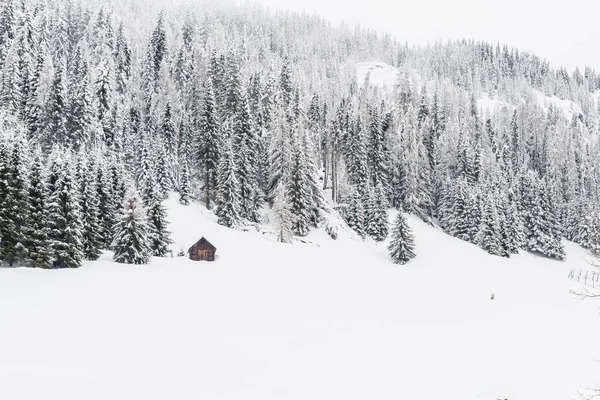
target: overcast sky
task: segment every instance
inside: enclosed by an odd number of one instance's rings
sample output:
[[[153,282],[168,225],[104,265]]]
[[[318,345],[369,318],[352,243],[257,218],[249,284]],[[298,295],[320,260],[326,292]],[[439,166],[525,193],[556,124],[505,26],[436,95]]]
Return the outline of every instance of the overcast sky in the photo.
[[[548,59],[554,67],[565,66],[570,69],[588,65],[600,71],[600,0],[392,0],[253,0],[271,7],[314,12],[335,23],[342,21],[354,22],[387,31],[403,42],[422,45],[441,39],[469,38],[504,43],[522,50],[535,52],[538,56]]]

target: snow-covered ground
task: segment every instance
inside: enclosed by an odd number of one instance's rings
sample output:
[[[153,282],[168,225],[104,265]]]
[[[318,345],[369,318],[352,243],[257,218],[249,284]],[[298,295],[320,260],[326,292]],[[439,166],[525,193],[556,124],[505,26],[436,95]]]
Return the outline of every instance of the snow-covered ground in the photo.
[[[333,242],[320,230],[306,238],[313,243],[289,245],[272,242],[262,233],[233,231],[215,224],[213,216],[199,205],[179,206],[173,197],[168,203],[175,250],[186,249],[203,235],[217,247],[217,260],[212,263],[191,261],[185,258],[154,259],[146,266],[117,265],[107,255],[76,270],[0,269],[0,399],[20,400],[165,399],[336,399],[553,400],[572,398],[585,386],[600,386],[600,318],[595,301],[580,301],[568,292],[578,284],[566,279],[571,268],[587,268],[585,251],[567,242],[568,262],[556,262],[524,253],[509,260],[490,256],[476,247],[450,237],[412,218],[408,219],[416,234],[417,258],[405,266],[392,265],[387,256],[386,244],[358,243],[348,239]]]
[[[398,69],[384,62],[361,62],[356,65],[356,72],[357,82],[361,87],[367,79],[370,84],[377,87],[392,89],[395,85],[398,79],[399,75]]]
[[[551,104],[557,109],[563,112],[564,116],[569,119],[576,115],[582,114],[582,110],[580,106],[572,101],[564,99],[561,99],[556,96],[550,96],[546,95],[542,92],[534,89],[533,92],[540,106],[547,110],[549,105]]]

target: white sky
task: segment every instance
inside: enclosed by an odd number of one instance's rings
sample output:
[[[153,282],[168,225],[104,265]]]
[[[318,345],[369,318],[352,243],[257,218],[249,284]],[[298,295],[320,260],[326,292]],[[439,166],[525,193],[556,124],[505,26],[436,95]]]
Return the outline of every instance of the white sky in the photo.
[[[316,13],[335,23],[342,21],[359,22],[363,25],[389,32],[402,42],[421,45],[441,39],[471,38],[496,43],[505,43],[526,51],[531,51],[550,61],[553,67],[564,66],[570,70],[588,65],[600,72],[600,0],[359,0],[253,0],[273,8],[288,9]]]

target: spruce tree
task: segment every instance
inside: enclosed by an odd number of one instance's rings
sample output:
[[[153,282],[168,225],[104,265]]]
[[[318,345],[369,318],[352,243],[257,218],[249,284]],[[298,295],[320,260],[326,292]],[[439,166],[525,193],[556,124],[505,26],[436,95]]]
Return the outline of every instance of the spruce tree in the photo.
[[[588,243],[590,252],[595,256],[598,257],[600,256],[600,214],[595,210],[588,218],[589,231],[588,238]]]
[[[483,201],[483,205],[482,209],[483,213],[477,238],[478,245],[487,252],[493,255],[503,255],[503,251],[501,229],[498,215],[494,200],[490,194]]]
[[[258,143],[255,130],[252,128],[247,100],[243,94],[239,101],[239,109],[235,116],[235,121],[233,135],[233,149],[236,161],[236,175],[239,183],[240,203],[240,216],[252,222],[258,222],[259,218],[258,213],[261,201],[261,197],[258,184],[257,163],[257,153]]]
[[[347,223],[349,227],[353,230],[362,238],[364,238],[366,233],[365,230],[365,211],[363,203],[363,198],[357,189],[353,188],[347,197],[347,209],[345,213],[345,218]]]
[[[179,202],[183,205],[189,205],[190,201],[190,192],[189,171],[187,166],[187,162],[184,161],[181,170],[180,174],[179,195]]]
[[[102,163],[96,166],[95,182],[96,196],[99,207],[100,231],[100,235],[103,248],[108,249],[114,235],[114,227],[116,220],[116,205],[113,201],[114,195],[112,191],[112,186],[105,165]]]
[[[52,143],[67,144],[68,140],[68,134],[66,128],[66,123],[67,97],[65,85],[64,69],[60,61],[55,70],[54,75],[49,93],[49,97],[45,104],[45,132],[44,143],[49,147]]]
[[[29,215],[26,233],[26,245],[28,252],[27,256],[31,266],[39,268],[50,268],[52,265],[48,225],[48,196],[46,184],[44,180],[44,166],[40,156],[36,156],[31,166],[29,177]]]
[[[414,248],[414,239],[413,234],[402,212],[399,211],[392,228],[392,237],[388,249],[393,262],[399,264],[405,264],[413,258],[415,257]]]
[[[199,165],[202,171],[205,191],[205,203],[207,208],[210,208],[210,200],[214,194],[213,192],[216,187],[217,179],[217,172],[219,164],[220,148],[222,147],[222,143],[216,117],[216,102],[212,83],[209,81],[206,86],[206,91],[200,118],[197,148],[197,157]]]
[[[552,212],[548,204],[544,199],[544,189],[539,178],[536,173],[532,171],[528,171],[522,179],[521,190],[522,194],[521,199],[521,207],[525,233],[525,245],[526,249],[532,252],[539,253],[558,260],[564,259],[564,249],[560,242],[560,238],[556,236],[555,228],[552,224],[553,220],[549,216]]]
[[[372,193],[367,212],[368,217],[367,229],[367,233],[374,241],[382,241],[386,239],[389,231],[387,209],[387,201],[382,184],[379,184]]]
[[[171,155],[175,154],[176,145],[177,143],[178,137],[173,120],[172,109],[171,104],[167,103],[165,107],[161,122],[160,123],[160,134],[166,146],[167,154]]]
[[[286,189],[283,183],[280,183],[275,190],[275,196],[272,209],[274,215],[277,238],[278,241],[284,243],[291,243],[293,239],[292,223],[293,221],[290,205]]]
[[[236,227],[240,222],[240,218],[239,209],[240,205],[239,190],[239,184],[236,175],[236,170],[231,146],[229,145],[221,158],[218,174],[218,181],[217,204],[215,212],[218,218],[218,223],[228,227]]]
[[[148,264],[152,253],[150,246],[150,228],[147,222],[146,212],[138,193],[132,189],[126,196],[121,215],[115,227],[115,235],[111,245],[114,250],[114,254],[113,258],[117,263],[138,264]]]
[[[48,224],[50,229],[49,234],[51,244],[53,264],[53,268],[75,268],[80,266],[83,258],[82,227],[79,192],[76,182],[67,160],[61,165],[58,178],[49,197],[49,213]]]
[[[169,250],[168,247],[172,242],[169,237],[170,233],[166,228],[168,223],[166,217],[166,210],[162,204],[162,199],[157,190],[152,190],[150,194],[148,203],[145,205],[146,207],[148,218],[148,223],[150,230],[150,247],[154,256],[162,257],[166,256]]]
[[[16,261],[15,246],[18,242],[17,235],[18,226],[17,228],[12,211],[17,200],[14,195],[13,189],[11,185],[11,174],[10,155],[11,149],[6,143],[0,142],[0,262],[5,262],[11,265]]]
[[[296,235],[300,236],[304,236],[310,231],[311,207],[311,202],[310,183],[307,179],[307,165],[305,155],[300,146],[297,146],[297,149],[292,156],[290,168],[290,173],[287,188],[287,192],[290,200],[291,210],[293,217],[293,229]]]
[[[104,244],[102,234],[102,229],[99,216],[98,191],[96,190],[94,176],[85,164],[82,159],[78,166],[78,176],[80,192],[80,203],[82,223],[82,237],[83,255],[85,259],[94,261],[98,259]]]

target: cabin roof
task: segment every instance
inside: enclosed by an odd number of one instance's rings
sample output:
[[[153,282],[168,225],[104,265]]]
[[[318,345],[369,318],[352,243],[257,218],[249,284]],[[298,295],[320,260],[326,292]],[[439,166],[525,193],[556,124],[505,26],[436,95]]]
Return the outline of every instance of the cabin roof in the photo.
[[[203,237],[201,239],[196,242],[188,249],[188,253],[191,252],[192,248],[197,245],[206,243],[216,251],[216,247],[211,243]]]

